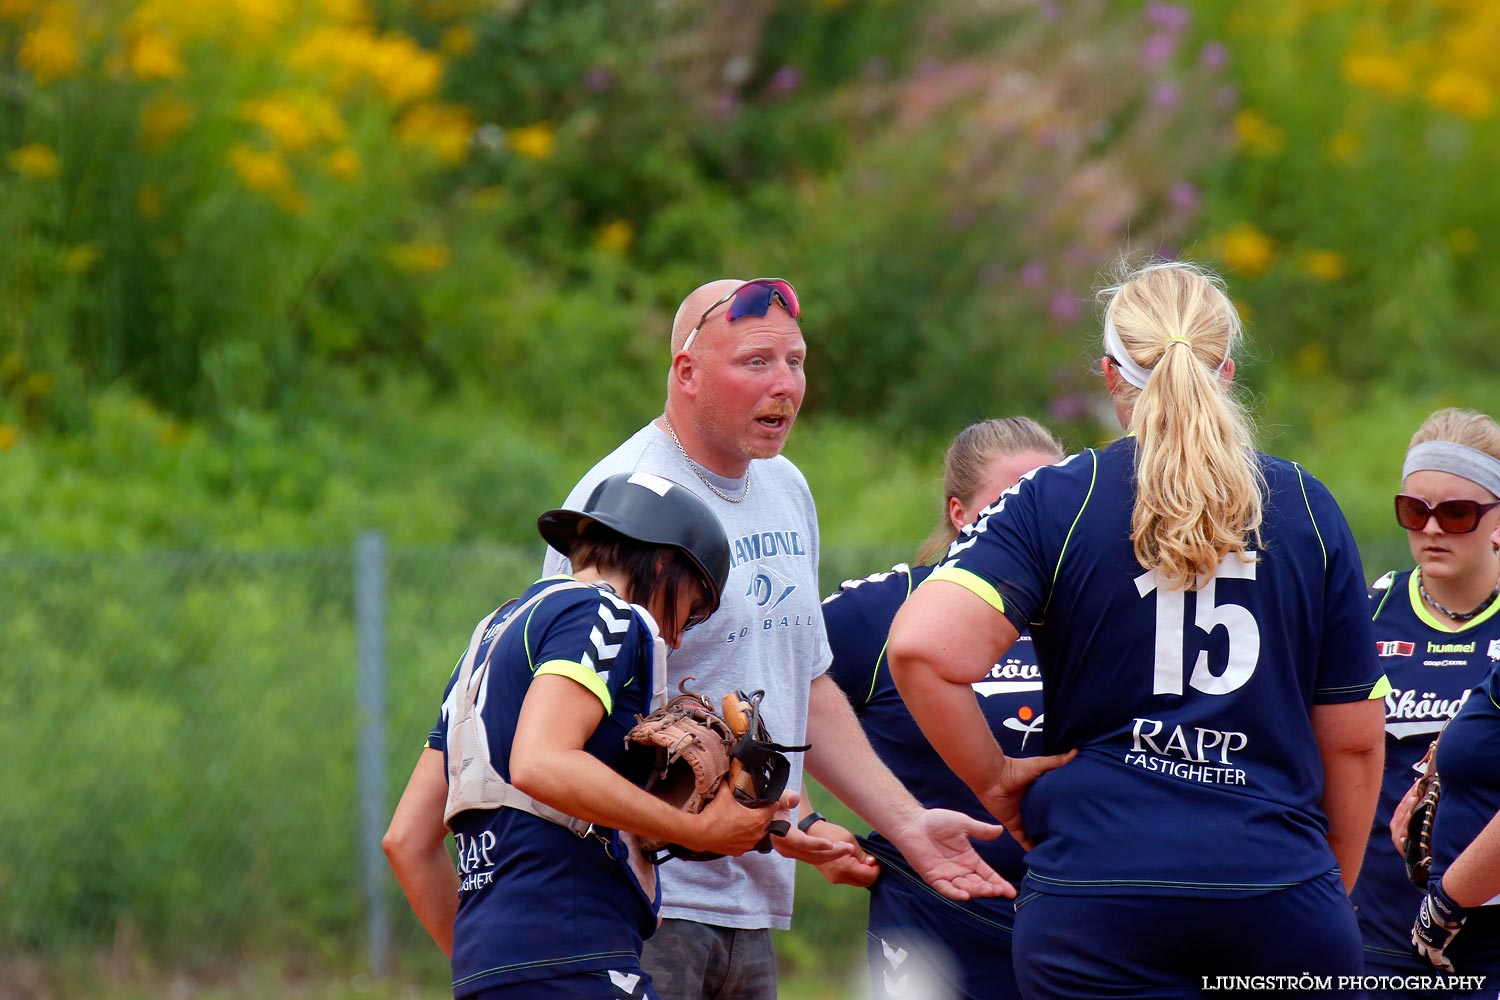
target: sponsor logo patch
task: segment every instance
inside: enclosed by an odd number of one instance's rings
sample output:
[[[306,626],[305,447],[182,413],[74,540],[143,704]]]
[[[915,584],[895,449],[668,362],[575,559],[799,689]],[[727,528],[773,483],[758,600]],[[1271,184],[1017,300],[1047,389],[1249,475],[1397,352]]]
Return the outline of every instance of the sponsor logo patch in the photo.
[[[1396,641],[1380,641],[1376,643],[1378,657],[1384,658],[1398,657],[1408,657],[1414,655],[1415,647],[1414,642]]]

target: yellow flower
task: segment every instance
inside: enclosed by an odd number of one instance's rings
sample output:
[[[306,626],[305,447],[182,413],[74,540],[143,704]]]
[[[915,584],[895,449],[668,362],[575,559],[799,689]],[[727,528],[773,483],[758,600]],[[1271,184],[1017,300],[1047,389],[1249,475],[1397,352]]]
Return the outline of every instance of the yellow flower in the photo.
[[[1446,243],[1454,256],[1463,257],[1471,255],[1478,250],[1480,241],[1477,233],[1473,229],[1462,227],[1453,230],[1447,234]]]
[[[234,12],[233,28],[254,44],[262,44],[274,37],[278,30],[289,21],[294,8],[290,0],[232,0],[231,6]]]
[[[255,149],[238,143],[228,151],[228,159],[231,167],[246,188],[270,196],[285,209],[299,213],[305,206],[305,201],[294,185],[286,162],[279,153]]]
[[[1235,132],[1241,143],[1249,153],[1260,155],[1273,155],[1281,151],[1287,142],[1284,131],[1270,124],[1261,113],[1252,109],[1245,109],[1236,114],[1234,121]]]
[[[331,175],[342,180],[352,180],[360,174],[361,162],[359,156],[353,149],[346,146],[336,150],[325,159],[325,167]]]
[[[0,361],[0,379],[8,382],[12,381],[25,371],[26,363],[24,358],[19,352],[11,351]]]
[[[1311,250],[1303,257],[1302,265],[1305,272],[1316,279],[1327,282],[1335,281],[1343,277],[1347,268],[1345,258],[1336,252],[1327,250]]]
[[[1435,107],[1470,120],[1478,120],[1489,116],[1493,106],[1493,92],[1483,79],[1463,71],[1448,69],[1439,74],[1428,87],[1425,93],[1426,100]]]
[[[506,135],[507,144],[518,155],[534,159],[543,160],[549,158],[552,154],[555,142],[555,135],[551,126],[545,122],[538,123],[509,130]]]
[[[193,119],[194,113],[190,106],[174,95],[163,92],[149,100],[141,110],[140,119],[141,135],[147,147],[153,149],[160,148],[184,130]]]
[[[387,35],[377,40],[366,56],[366,71],[391,103],[401,105],[424,99],[435,93],[441,81],[443,66],[439,57],[423,49],[413,41],[403,36]]]
[[[445,53],[454,56],[460,56],[472,51],[476,44],[476,34],[473,28],[466,24],[460,24],[452,27],[445,31],[440,42],[440,46]]]
[[[20,175],[40,180],[48,180],[56,178],[60,172],[60,162],[56,153],[46,145],[32,143],[14,150],[8,154],[7,161],[10,167]]]
[[[45,372],[31,372],[22,383],[21,390],[23,395],[34,398],[44,396],[52,392],[55,386],[55,380],[51,373]]]
[[[369,14],[362,0],[321,0],[321,9],[330,21],[342,24],[360,24],[369,21]]]
[[[239,107],[240,117],[259,126],[281,147],[290,151],[302,149],[318,140],[342,141],[348,129],[333,104],[318,93],[304,92],[275,94],[265,98],[243,101]]]
[[[443,161],[450,164],[461,162],[466,157],[473,128],[470,112],[462,106],[432,103],[415,105],[403,116],[396,126],[396,137],[403,145],[429,148]]]
[[[19,434],[16,428],[11,425],[5,424],[0,426],[0,451],[7,451],[13,449],[17,444],[19,440]]]
[[[386,249],[387,259],[400,270],[414,274],[429,274],[445,268],[450,263],[451,253],[447,247],[438,243],[418,240],[392,245]]]
[[[19,22],[26,21],[37,7],[37,0],[0,0],[0,21]]]
[[[1219,253],[1229,267],[1250,277],[1260,275],[1269,268],[1274,258],[1274,243],[1270,238],[1250,224],[1242,222],[1236,224],[1217,238],[1215,242]]]
[[[1400,97],[1410,92],[1412,85],[1412,71],[1410,67],[1389,53],[1377,52],[1361,52],[1345,55],[1341,66],[1345,79],[1352,84],[1373,90],[1388,97]]]
[[[292,66],[303,71],[330,75],[339,91],[347,91],[366,81],[373,83],[384,98],[392,104],[401,105],[425,99],[435,93],[441,81],[443,65],[440,57],[423,49],[409,38],[397,34],[379,35],[366,27],[319,28],[300,42],[291,55]]]
[[[173,79],[181,75],[184,69],[176,44],[167,36],[154,32],[141,32],[130,45],[127,62],[130,70],[138,79],[145,80]]]
[[[259,150],[237,143],[228,150],[229,163],[242,183],[251,190],[270,192],[286,187],[290,182],[290,175],[285,161],[278,153]]]
[[[136,200],[136,208],[139,215],[146,219],[153,219],[159,216],[163,207],[163,197],[160,190],[155,184],[147,182],[138,193]]]
[[[41,84],[70,76],[77,72],[80,62],[75,36],[75,18],[71,9],[60,3],[52,3],[47,8],[40,21],[22,40],[17,62]]]
[[[613,220],[600,228],[594,240],[594,245],[598,248],[607,252],[622,254],[628,251],[633,241],[634,233],[630,224],[624,220]]]
[[[1349,129],[1342,129],[1329,138],[1326,148],[1328,157],[1335,162],[1344,163],[1352,162],[1356,158],[1362,147],[1362,142],[1359,136]]]
[[[99,257],[99,251],[96,245],[89,243],[82,243],[69,248],[64,257],[64,269],[71,273],[83,273],[90,269]]]

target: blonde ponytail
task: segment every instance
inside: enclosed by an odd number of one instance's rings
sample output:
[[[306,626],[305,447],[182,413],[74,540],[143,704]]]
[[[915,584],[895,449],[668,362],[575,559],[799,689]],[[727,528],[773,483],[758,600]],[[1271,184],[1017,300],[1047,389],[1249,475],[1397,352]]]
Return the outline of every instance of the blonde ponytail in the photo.
[[[1258,546],[1265,484],[1255,451],[1253,427],[1245,408],[1218,377],[1243,339],[1239,317],[1216,277],[1194,265],[1172,262],[1148,264],[1101,293],[1106,301],[1107,350],[1128,352],[1124,367],[1143,376],[1144,388],[1121,382],[1118,399],[1130,412],[1129,430],[1136,436],[1136,496],[1131,525],[1135,556],[1143,567],[1156,571],[1175,588],[1196,590],[1213,574],[1221,561],[1232,553],[1244,558],[1252,541]]]

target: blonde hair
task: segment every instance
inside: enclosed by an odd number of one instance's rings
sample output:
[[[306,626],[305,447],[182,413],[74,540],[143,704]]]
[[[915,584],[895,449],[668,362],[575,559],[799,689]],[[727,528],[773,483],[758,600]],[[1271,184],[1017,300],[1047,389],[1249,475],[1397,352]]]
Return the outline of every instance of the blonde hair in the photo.
[[[1106,301],[1105,318],[1133,363],[1150,373],[1143,390],[1121,381],[1116,394],[1130,413],[1129,431],[1137,437],[1135,464],[1136,494],[1130,534],[1138,563],[1160,574],[1174,589],[1197,590],[1231,552],[1246,560],[1249,541],[1259,544],[1265,482],[1254,447],[1254,430],[1246,408],[1217,376],[1243,340],[1240,319],[1217,276],[1192,264],[1154,261],[1127,274],[1099,295]]]
[[[948,515],[948,500],[957,498],[967,506],[976,499],[975,495],[984,483],[986,468],[994,459],[1030,451],[1042,452],[1061,458],[1065,453],[1064,447],[1052,433],[1035,421],[1026,417],[1008,417],[984,420],[967,426],[954,438],[945,455],[943,487],[943,511],[932,532],[919,549],[915,558],[918,565],[933,562],[943,555],[958,535]]]
[[[1409,448],[1425,442],[1438,441],[1466,446],[1485,453],[1500,461],[1500,425],[1488,415],[1475,411],[1456,408],[1446,408],[1433,412],[1411,437]]]

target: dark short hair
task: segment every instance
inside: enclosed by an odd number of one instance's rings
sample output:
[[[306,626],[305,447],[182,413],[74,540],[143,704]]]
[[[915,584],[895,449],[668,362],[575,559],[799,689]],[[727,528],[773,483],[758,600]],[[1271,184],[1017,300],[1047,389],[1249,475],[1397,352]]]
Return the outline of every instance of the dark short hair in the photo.
[[[645,606],[656,589],[663,589],[666,608],[675,608],[680,597],[689,585],[699,587],[705,595],[712,591],[695,565],[678,547],[642,542],[628,537],[596,521],[585,523],[568,556],[574,568],[588,566],[605,573],[624,575],[628,593],[620,595],[629,602]],[[658,568],[662,555],[667,555],[666,561]]]

